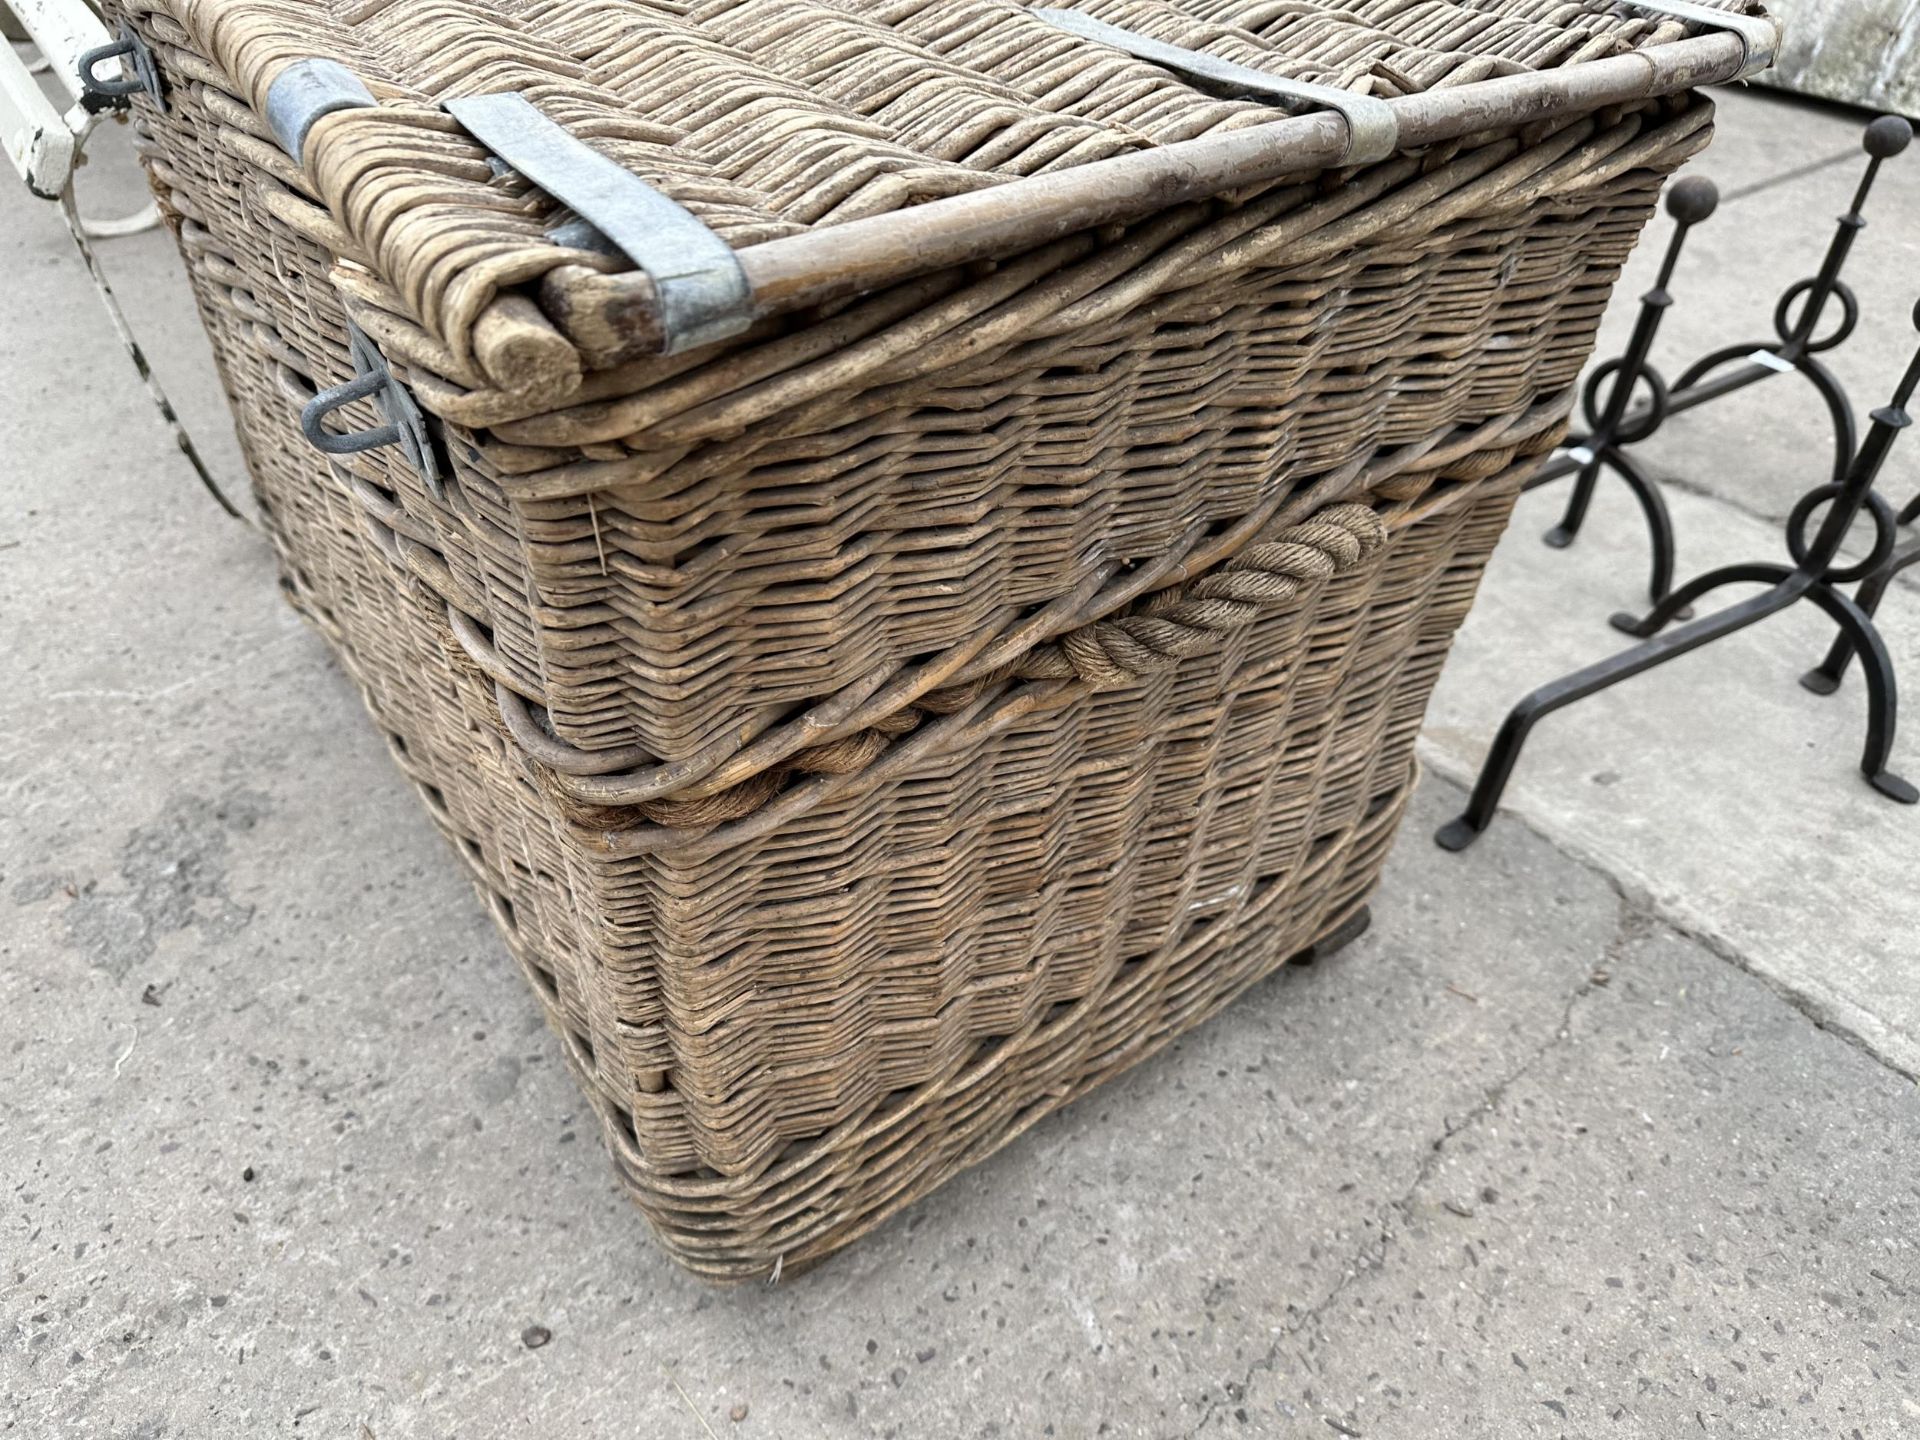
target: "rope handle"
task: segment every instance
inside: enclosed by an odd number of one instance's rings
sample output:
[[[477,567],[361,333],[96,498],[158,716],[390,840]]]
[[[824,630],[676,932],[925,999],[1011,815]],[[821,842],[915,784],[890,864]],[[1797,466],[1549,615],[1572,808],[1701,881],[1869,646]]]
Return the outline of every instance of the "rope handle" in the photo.
[[[1014,680],[1074,681],[1094,692],[1133,684],[1217,646],[1225,637],[1336,578],[1359,569],[1385,548],[1389,530],[1383,518],[1367,504],[1343,501],[1248,546],[1216,571],[1151,596],[1137,613],[1095,621],[1032,650],[1006,668],[964,685],[930,692],[866,730],[795,754],[789,762],[710,796],[645,801],[618,812],[673,829],[699,828],[745,818],[775,798],[793,771],[819,775],[850,775],[871,765],[897,737],[913,731],[925,716],[954,713],[975,702],[983,690]],[[586,808],[557,791],[549,791],[563,807],[587,820]],[[608,824],[608,812],[594,808],[593,824]]]

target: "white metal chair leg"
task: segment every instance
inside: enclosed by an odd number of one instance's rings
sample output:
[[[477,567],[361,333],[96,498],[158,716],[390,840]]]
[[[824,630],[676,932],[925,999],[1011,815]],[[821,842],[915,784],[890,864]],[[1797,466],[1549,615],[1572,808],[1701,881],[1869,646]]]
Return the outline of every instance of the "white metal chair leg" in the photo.
[[[128,216],[110,219],[92,219],[82,218],[81,223],[84,234],[91,239],[118,238],[157,228],[161,220],[156,203],[150,202],[140,210]]]
[[[82,0],[8,0],[8,5],[38,53],[30,62],[11,41],[0,47],[0,143],[32,193],[51,200],[65,193],[85,138],[98,119],[81,102],[83,90],[78,59],[89,50],[108,44],[111,38],[102,22]],[[58,85],[65,108],[48,95],[35,75],[48,73]]]

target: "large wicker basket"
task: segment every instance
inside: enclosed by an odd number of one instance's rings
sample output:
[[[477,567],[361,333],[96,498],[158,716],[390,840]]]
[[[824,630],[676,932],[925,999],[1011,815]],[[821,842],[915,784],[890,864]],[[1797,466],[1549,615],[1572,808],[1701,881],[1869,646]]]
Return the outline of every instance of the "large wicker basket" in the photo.
[[[1754,63],[1751,35],[1581,0],[1086,0],[1067,17],[1003,0],[116,0],[162,86],[133,102],[152,182],[188,262],[290,593],[356,678],[397,759],[467,863],[560,1035],[635,1197],[677,1259],[708,1276],[775,1275],[833,1251],[1355,919],[1374,883],[1413,778],[1412,743],[1441,661],[1528,467],[1554,444],[1610,288],[1668,173],[1709,138],[1710,106],[1689,90]],[[1340,92],[1270,93],[1250,69]]]

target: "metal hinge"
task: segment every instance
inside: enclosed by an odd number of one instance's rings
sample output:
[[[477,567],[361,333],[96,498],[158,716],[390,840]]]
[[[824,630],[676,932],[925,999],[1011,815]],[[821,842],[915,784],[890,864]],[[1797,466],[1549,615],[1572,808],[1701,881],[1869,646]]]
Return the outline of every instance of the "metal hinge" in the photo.
[[[403,383],[392,372],[377,346],[357,326],[348,321],[349,351],[356,373],[355,378],[317,393],[301,410],[301,429],[307,440],[324,453],[332,455],[354,454],[397,444],[436,498],[444,498],[443,482],[424,415]],[[327,417],[347,405],[366,398],[375,398],[387,423],[374,429],[343,433],[326,430],[324,423]]]
[[[164,81],[152,51],[124,20],[113,43],[87,50],[78,57],[76,65],[82,90],[80,105],[90,114],[127,108],[133,95],[146,92],[164,113],[167,108]],[[132,73],[116,79],[103,79],[94,72],[104,62],[115,58],[124,60]]]

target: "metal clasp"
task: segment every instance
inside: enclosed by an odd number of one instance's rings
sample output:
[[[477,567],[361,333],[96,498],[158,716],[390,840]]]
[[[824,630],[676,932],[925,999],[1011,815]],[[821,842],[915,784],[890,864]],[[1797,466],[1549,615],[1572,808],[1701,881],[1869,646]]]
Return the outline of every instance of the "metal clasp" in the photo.
[[[356,378],[318,392],[301,410],[301,430],[309,442],[326,455],[345,455],[398,445],[437,499],[443,497],[444,489],[424,415],[404,385],[394,376],[377,346],[349,320],[349,352],[355,366]],[[326,418],[349,404],[375,397],[387,423],[369,430],[340,433],[325,429]]]
[[[677,354],[738,335],[751,326],[755,313],[752,287],[731,247],[682,205],[571,135],[518,93],[498,93],[447,99],[442,106],[491,154],[580,217],[653,280],[665,354]]]
[[[80,105],[90,114],[127,108],[133,95],[145,91],[164,112],[167,108],[164,83],[153,52],[129,25],[122,21],[115,42],[86,50],[77,57],[76,66],[82,90]],[[96,68],[107,60],[124,59],[133,73],[117,79],[102,79],[96,73]]]
[[[1707,29],[1728,32],[1739,38],[1743,47],[1742,66],[1730,81],[1742,81],[1774,64],[1780,41],[1780,23],[1767,14],[1749,15],[1686,0],[1618,0],[1620,8],[1669,19]]]
[[[268,123],[280,145],[297,164],[303,163],[303,145],[311,128],[322,116],[342,109],[372,107],[378,102],[361,80],[337,62],[322,58],[311,58],[292,62],[269,84],[265,107]]]
[[[1288,78],[1151,38],[1098,20],[1076,10],[1035,8],[1031,13],[1065,31],[1101,43],[1172,72],[1194,84],[1215,89],[1236,97],[1247,97],[1294,108],[1313,107],[1335,110],[1346,124],[1349,142],[1341,163],[1348,165],[1370,164],[1390,157],[1398,150],[1397,117],[1387,101],[1328,86]]]

